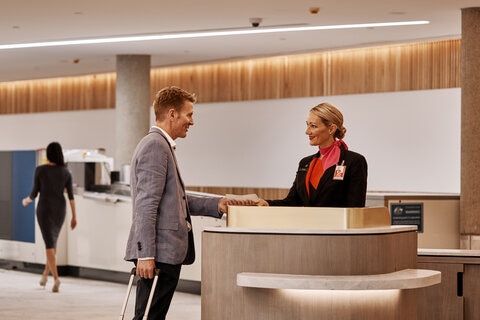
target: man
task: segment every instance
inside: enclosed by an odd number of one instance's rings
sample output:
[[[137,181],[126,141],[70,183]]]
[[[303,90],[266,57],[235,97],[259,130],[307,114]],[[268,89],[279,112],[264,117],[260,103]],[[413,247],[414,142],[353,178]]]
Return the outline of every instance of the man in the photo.
[[[185,187],[179,172],[175,156],[175,139],[186,137],[189,127],[194,124],[193,117],[193,106],[196,101],[195,95],[174,86],[164,88],[157,93],[153,106],[157,123],[139,143],[134,152],[131,164],[131,188],[133,215],[132,224],[127,245],[125,260],[135,262],[138,277],[134,320],[143,318],[153,280],[155,267],[160,269],[159,279],[149,313],[149,319],[165,319],[168,310],[179,279],[181,264],[192,264],[195,257],[190,215],[194,213],[220,218],[227,210],[227,205],[240,203],[217,197],[198,197],[185,194]]]

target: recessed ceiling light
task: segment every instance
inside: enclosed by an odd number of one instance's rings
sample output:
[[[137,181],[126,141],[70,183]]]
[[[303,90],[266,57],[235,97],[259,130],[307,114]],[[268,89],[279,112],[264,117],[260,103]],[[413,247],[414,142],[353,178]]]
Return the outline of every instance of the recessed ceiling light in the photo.
[[[0,45],[0,50],[31,48],[78,45],[114,43],[142,41],[154,41],[176,39],[229,36],[286,32],[313,31],[347,29],[358,28],[389,27],[407,26],[427,24],[430,21],[402,21],[398,22],[386,22],[370,23],[354,24],[334,25],[312,26],[308,25],[304,26],[270,27],[264,27],[235,29],[211,30],[184,32],[157,34],[152,34],[128,36],[122,36],[103,38],[94,38],[73,40],[51,41],[42,42],[20,43],[6,44]]]

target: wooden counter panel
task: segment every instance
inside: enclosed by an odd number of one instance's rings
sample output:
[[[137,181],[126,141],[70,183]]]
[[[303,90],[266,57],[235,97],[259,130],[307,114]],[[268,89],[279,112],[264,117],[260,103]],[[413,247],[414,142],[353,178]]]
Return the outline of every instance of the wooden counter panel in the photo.
[[[442,283],[428,288],[421,289],[418,294],[419,300],[419,320],[442,319],[448,320],[453,319],[477,320],[480,312],[480,305],[477,303],[480,296],[480,252],[477,250],[443,250],[433,249],[431,250],[419,249],[418,263],[418,267],[441,271],[442,275]]]
[[[256,272],[311,275],[360,275],[383,274],[405,269],[415,269],[417,265],[417,236],[416,231],[387,234],[338,235],[260,234],[220,233],[205,231],[202,238],[202,319],[245,319],[317,319],[325,310],[320,313],[318,305],[323,299],[316,292],[313,296],[294,303],[289,299],[282,298],[283,292],[267,289],[240,288],[236,283],[236,274],[243,272]],[[273,303],[278,310],[270,317],[263,317],[254,313],[260,311],[251,305],[256,301],[265,307]],[[392,298],[393,304],[402,299],[414,299],[416,295],[414,290],[399,291],[392,290],[398,294]],[[307,312],[309,316],[287,316],[291,308]],[[383,307],[376,303],[374,309],[381,313]],[[360,303],[356,313],[366,306]],[[412,315],[409,319],[415,319],[416,307]],[[407,319],[393,316],[389,319]],[[338,299],[328,298],[332,303]],[[332,312],[346,312],[339,309]],[[355,319],[369,319],[367,316]],[[404,310],[402,316],[410,311]],[[361,295],[355,301],[363,299]],[[345,302],[350,299],[344,296]]]
[[[238,267],[243,265],[245,269],[237,272],[256,272],[329,275],[362,275],[387,273],[410,268],[416,268],[416,232],[409,232],[394,234],[370,235],[304,235],[260,234],[216,233],[204,232],[203,241],[208,241],[202,245],[209,255],[203,258],[218,261],[226,260],[227,264],[231,265],[234,260]]]
[[[478,319],[480,312],[480,306],[479,302],[480,292],[480,265],[470,265],[466,264],[468,265],[464,265],[463,285],[464,307],[464,313],[465,311],[464,319]]]
[[[418,298],[420,302],[418,305],[418,320],[443,319],[463,319],[463,297],[457,295],[457,273],[463,272],[463,265],[453,263],[445,264],[418,262],[418,267],[424,269],[436,270],[442,272],[442,281],[440,284],[418,290]]]

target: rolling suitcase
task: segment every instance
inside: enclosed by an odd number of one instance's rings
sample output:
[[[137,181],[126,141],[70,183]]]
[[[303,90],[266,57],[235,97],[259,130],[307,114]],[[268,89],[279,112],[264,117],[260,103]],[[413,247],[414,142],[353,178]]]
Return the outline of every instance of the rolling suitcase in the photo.
[[[130,273],[130,277],[127,289],[126,297],[125,298],[120,315],[119,320],[123,320],[126,309],[128,302],[131,290],[133,285],[133,281],[135,277],[136,273],[136,269],[137,268],[133,267]],[[152,286],[152,290],[150,292],[147,304],[143,318],[143,320],[147,320],[148,319],[148,315],[155,290],[160,270],[159,269],[155,269],[155,274]]]

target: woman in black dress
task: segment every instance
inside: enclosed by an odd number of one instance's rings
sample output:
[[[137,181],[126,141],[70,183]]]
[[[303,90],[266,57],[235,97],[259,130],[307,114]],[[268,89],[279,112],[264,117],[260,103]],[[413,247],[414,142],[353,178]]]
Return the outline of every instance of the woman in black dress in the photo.
[[[70,225],[73,231],[77,223],[74,198],[72,186],[72,177],[65,164],[61,145],[57,142],[52,142],[47,147],[46,151],[48,163],[37,167],[34,176],[34,183],[31,194],[22,200],[22,204],[26,206],[33,201],[40,192],[36,213],[37,219],[46,247],[46,265],[39,284],[45,287],[48,277],[50,271],[54,278],[53,292],[58,292],[60,284],[56,262],[56,246],[58,237],[66,215],[66,202],[64,194],[66,188],[72,213],[72,217]]]

